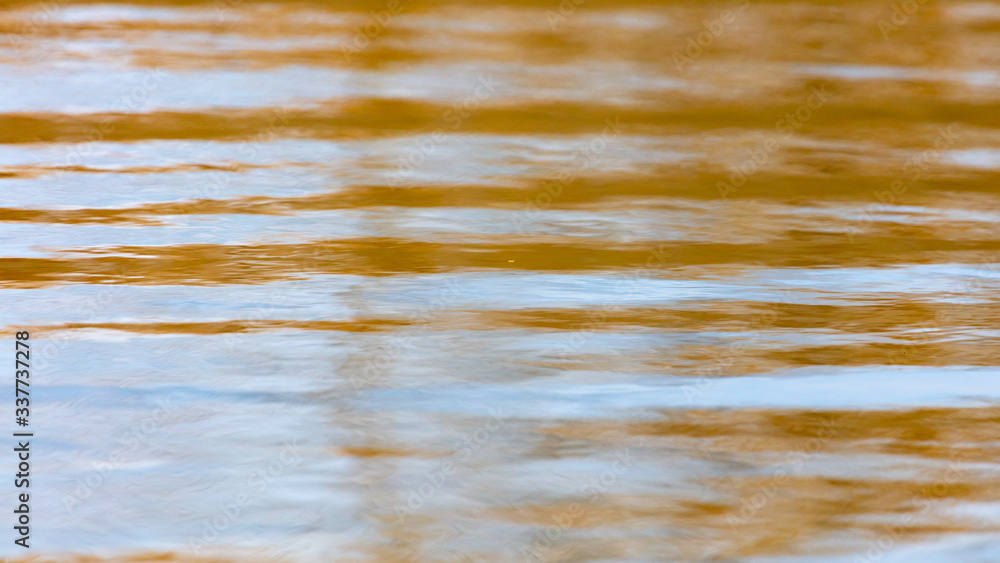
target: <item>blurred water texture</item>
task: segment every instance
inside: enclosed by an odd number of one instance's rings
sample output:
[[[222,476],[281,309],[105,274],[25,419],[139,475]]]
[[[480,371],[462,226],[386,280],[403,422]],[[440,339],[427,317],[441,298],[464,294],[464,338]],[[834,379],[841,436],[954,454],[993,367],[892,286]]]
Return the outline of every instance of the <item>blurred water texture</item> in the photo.
[[[967,562],[1000,560],[1000,387],[997,380],[1000,136],[1000,3],[967,1],[681,2],[578,0],[263,2],[72,2],[4,3],[0,18],[0,316],[8,332],[31,330],[33,351],[33,553],[41,561],[542,561]],[[7,541],[0,553],[18,559],[24,550]]]

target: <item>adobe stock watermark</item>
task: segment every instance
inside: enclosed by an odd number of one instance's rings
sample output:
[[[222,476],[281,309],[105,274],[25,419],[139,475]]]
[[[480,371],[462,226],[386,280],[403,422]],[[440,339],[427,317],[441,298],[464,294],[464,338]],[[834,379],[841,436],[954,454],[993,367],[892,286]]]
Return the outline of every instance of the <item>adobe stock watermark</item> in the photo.
[[[752,494],[743,495],[740,499],[740,509],[737,515],[732,513],[727,514],[726,521],[733,533],[738,533],[740,527],[746,524],[756,516],[777,494],[788,478],[790,473],[801,473],[806,463],[814,458],[826,445],[829,440],[838,433],[833,419],[824,417],[820,428],[817,432],[818,436],[810,437],[802,450],[787,453],[782,467],[776,470],[765,483],[757,485],[756,489]]]
[[[396,170],[388,177],[389,186],[393,188],[404,186],[409,186],[413,184],[412,176],[419,167],[423,166],[427,159],[436,152],[438,146],[446,140],[446,133],[458,131],[466,121],[479,110],[483,102],[493,96],[497,89],[498,83],[494,79],[492,74],[477,77],[477,83],[470,94],[460,101],[455,103],[442,113],[442,120],[447,124],[448,128],[438,128],[429,134],[414,140],[406,154],[399,157]]]
[[[908,24],[911,16],[915,15],[929,0],[903,0],[892,5],[892,14],[887,21],[885,18],[880,18],[878,22],[878,27],[884,41],[890,40],[890,35],[896,32],[902,27]]]
[[[78,312],[87,314],[88,319],[92,322],[96,320],[98,315],[115,303],[121,305],[123,299],[129,297],[122,284],[99,284],[94,287],[99,288],[97,294],[76,300]],[[74,341],[69,330],[60,330],[57,335],[48,335],[40,340],[44,343],[35,348],[35,369],[42,372],[57,358],[68,343]],[[118,280],[128,279],[128,270],[120,267],[114,274]]]
[[[395,510],[398,520],[401,525],[405,524],[407,517],[412,516],[424,506],[426,502],[448,483],[450,479],[458,470],[459,466],[470,461],[496,433],[503,428],[509,417],[503,414],[502,407],[490,410],[490,418],[481,426],[471,433],[462,435],[457,451],[459,457],[457,464],[449,459],[442,461],[436,469],[424,473],[424,480],[417,486],[409,490],[404,504],[397,504]]]
[[[246,490],[235,496],[230,502],[219,505],[216,514],[201,522],[203,529],[201,534],[189,537],[189,546],[196,555],[201,556],[207,547],[220,540],[226,531],[236,524],[248,508],[267,491],[269,487],[289,469],[301,465],[302,460],[297,439],[286,444],[277,458],[258,468],[246,478]]]
[[[748,179],[760,171],[769,160],[771,155],[778,151],[782,146],[783,142],[789,139],[807,122],[812,118],[814,113],[828,103],[830,93],[826,91],[825,86],[813,87],[805,102],[786,114],[775,123],[774,129],[781,136],[772,136],[764,140],[757,149],[747,150],[747,157],[730,173],[729,182],[720,181],[716,183],[717,190],[724,201],[746,183]]]
[[[686,384],[682,387],[682,391],[688,404],[693,405],[696,398],[709,392],[716,386],[718,377],[722,375],[740,359],[746,356],[751,345],[760,339],[765,330],[774,325],[778,318],[778,313],[773,306],[761,314],[752,315],[746,326],[751,333],[748,337],[728,344],[722,352],[714,355],[712,364],[702,364],[696,369],[697,376],[695,382]],[[779,300],[773,303],[789,304],[788,300],[784,293],[777,294]]]
[[[737,5],[734,11],[729,9],[723,10],[714,18],[706,19],[702,22],[704,29],[695,34],[688,36],[686,46],[682,52],[674,51],[672,55],[673,60],[679,72],[683,72],[685,68],[694,64],[695,60],[703,54],[706,49],[710,48],[719,37],[723,35],[727,28],[737,20],[737,12],[745,11],[749,5],[749,0],[733,1]]]
[[[30,17],[22,20],[22,24],[16,33],[10,35],[9,39],[9,43],[12,48],[18,51],[23,50],[28,42],[33,39],[38,35],[40,28],[52,22],[56,13],[68,3],[68,0],[49,0],[47,1],[39,2],[32,7]]]
[[[126,112],[135,111],[159,85],[167,75],[163,68],[157,67],[148,71],[140,84],[135,86],[116,100],[114,109],[119,112]],[[63,160],[67,168],[79,165],[83,162],[84,157],[94,151],[98,143],[103,141],[115,128],[114,117],[106,116],[88,133],[89,139],[73,145],[68,149]],[[58,179],[65,171],[60,169],[54,174]]]
[[[878,537],[869,541],[868,548],[864,555],[855,555],[852,563],[876,563],[882,560],[888,552],[895,548],[904,538],[908,528],[915,524],[917,517],[928,513],[932,506],[932,500],[945,497],[952,486],[959,482],[965,471],[957,461],[952,456],[944,476],[936,480],[930,485],[921,490],[912,502],[921,507],[918,513],[908,512],[899,518],[896,523],[884,525],[884,531]]]
[[[908,176],[906,181],[896,179],[891,182],[888,190],[874,191],[873,193],[876,203],[869,205],[864,211],[861,218],[855,221],[847,227],[845,231],[850,242],[855,242],[855,238],[862,233],[877,219],[875,215],[887,211],[891,205],[895,204],[897,197],[902,196],[916,187],[916,182],[924,178],[930,167],[941,159],[943,151],[955,145],[957,139],[953,123],[947,126],[939,128],[933,140],[933,148],[924,149],[920,154],[909,158],[904,165],[902,172]]]
[[[242,316],[237,320],[250,323],[264,321],[274,318],[272,314],[279,310],[279,306],[288,300],[288,289],[280,287],[270,287],[268,291],[266,300],[264,304],[255,304],[253,311],[246,316]],[[237,350],[240,345],[246,342],[251,333],[247,331],[232,331],[223,333],[221,337],[226,346],[227,352],[231,353]],[[164,346],[164,354],[174,350],[174,345],[169,343]]]
[[[924,323],[915,327],[917,337],[906,341],[901,347],[893,349],[887,356],[888,365],[892,367],[895,371],[900,371],[904,366],[913,364],[918,357],[918,352],[925,346],[933,344],[937,330],[941,327],[936,327],[929,323]]]
[[[578,493],[586,499],[586,503],[576,502],[570,503],[566,509],[552,516],[553,523],[546,526],[544,530],[536,532],[533,541],[520,547],[519,552],[524,561],[540,563],[548,560],[545,554],[572,528],[577,525],[586,513],[586,507],[595,504],[619,482],[620,478],[629,472],[638,460],[638,452],[632,448],[645,446],[647,438],[640,438],[635,447],[629,446],[617,451],[613,460],[607,469],[585,481],[578,489]]]
[[[628,300],[633,297],[640,296],[643,289],[638,282],[642,279],[657,279],[658,273],[667,265],[669,256],[673,255],[673,250],[663,245],[659,245],[656,249],[650,250],[643,268],[631,271],[622,279],[617,280],[615,284],[615,293],[621,295],[621,290],[625,290],[625,296],[618,299]],[[559,347],[556,353],[562,361],[568,360],[575,351],[581,348],[608,318],[612,314],[624,311],[625,307],[619,303],[605,302],[596,310],[587,312],[588,322],[571,333],[569,343]]]
[[[272,115],[266,126],[252,133],[241,138],[238,147],[238,153],[246,156],[247,162],[253,164],[260,154],[263,147],[277,139],[279,132],[290,124],[289,111],[288,107],[270,108]],[[201,200],[214,198],[229,187],[233,179],[234,172],[214,170],[208,172],[208,182],[197,186],[195,198],[180,204],[180,211],[184,213],[192,213],[196,212]]]
[[[934,315],[934,321],[916,325],[917,337],[906,341],[904,345],[888,354],[888,362],[896,371],[900,370],[901,366],[913,364],[917,359],[917,353],[922,347],[933,344],[936,337],[940,336],[944,327],[955,321],[951,314],[946,312],[940,312]],[[951,302],[962,305],[973,305],[976,301],[970,294],[990,285],[996,286],[1000,280],[1000,253],[994,253],[987,258],[983,258],[974,274],[963,279],[957,291],[949,291]]]
[[[216,19],[223,22],[227,20],[228,16],[243,6],[245,0],[215,0],[213,4],[215,9]]]
[[[388,342],[380,344],[378,350],[374,355],[365,355],[365,364],[362,371],[352,370],[349,377],[354,391],[359,391],[377,382],[383,375],[389,371],[402,354],[404,348],[408,346],[415,334],[423,328],[422,323],[427,321],[437,312],[445,309],[455,302],[463,292],[460,285],[453,279],[447,279],[438,295],[433,299],[424,303],[409,320],[409,324],[402,330],[394,332],[394,336]]]
[[[381,35],[394,17],[403,12],[403,0],[389,0],[384,9],[368,12],[369,21],[362,27],[356,28],[350,42],[340,44],[340,49],[346,61],[350,62],[352,57],[360,53],[371,45],[373,41]]]
[[[582,6],[588,0],[561,0],[556,10],[547,10],[545,15],[550,27],[552,31],[556,31],[559,25],[575,14],[578,6]]]
[[[615,116],[613,120],[609,118],[604,121],[605,127],[600,135],[592,138],[585,149],[575,151],[571,159],[570,166],[563,168],[553,177],[546,180],[542,188],[532,197],[525,200],[525,207],[523,211],[514,214],[514,225],[518,233],[523,233],[526,227],[538,219],[541,212],[552,204],[574,180],[578,174],[596,164],[599,158],[623,133],[627,127],[621,123],[619,116]]]
[[[168,420],[172,410],[176,408],[171,406],[168,399],[157,399],[157,408],[140,422],[119,437],[120,447],[116,448],[105,460],[93,463],[94,470],[82,480],[77,480],[77,486],[72,494],[64,495],[62,500],[66,512],[70,513],[87,499],[91,498],[96,490],[100,489],[125,460],[128,453],[136,451],[141,444],[148,445],[150,436]]]

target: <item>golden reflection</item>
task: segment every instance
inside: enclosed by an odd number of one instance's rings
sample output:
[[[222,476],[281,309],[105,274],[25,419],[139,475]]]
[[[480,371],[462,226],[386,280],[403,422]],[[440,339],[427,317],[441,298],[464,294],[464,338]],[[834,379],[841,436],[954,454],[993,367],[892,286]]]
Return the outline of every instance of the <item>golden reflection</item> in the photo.
[[[40,379],[68,420],[47,478],[65,499],[103,462],[105,434],[143,428],[147,396],[181,401],[179,423],[158,423],[143,454],[122,462],[83,509],[149,525],[107,544],[123,556],[69,552],[18,561],[444,561],[765,561],[817,557],[907,557],[902,548],[998,533],[1000,414],[995,390],[954,385],[997,366],[1000,181],[999,8],[984,2],[927,3],[892,27],[894,4],[851,1],[692,2],[677,0],[398,0],[400,12],[384,17],[390,1],[97,0],[33,3],[0,0],[0,64],[7,73],[0,117],[0,240],[0,289],[12,295],[8,322],[53,345],[52,371]],[[304,461],[285,481],[275,480],[232,527],[254,541],[319,546],[307,555],[250,549],[224,533],[209,555],[184,551],[216,506],[229,502],[228,480],[292,431],[303,429]],[[256,334],[203,363],[146,365],[149,342],[165,335],[212,344],[238,332]],[[248,286],[308,280],[271,319],[246,319],[248,305],[219,304]],[[56,510],[46,524],[71,546],[90,545],[79,515]],[[693,409],[670,392],[704,384],[717,407]],[[809,394],[791,388],[802,372],[845,379]],[[586,486],[609,472],[623,447],[639,456],[602,489]],[[149,298],[91,303],[111,287]],[[88,346],[119,346],[99,367]],[[131,389],[147,367],[162,386]],[[496,430],[482,413],[492,408],[508,413]],[[97,408],[116,413],[95,428],[87,422]],[[861,365],[879,390],[869,392],[854,375]],[[168,488],[155,480],[165,475],[193,481]],[[269,372],[253,359],[278,357],[287,353]],[[191,450],[210,439],[212,452]]]

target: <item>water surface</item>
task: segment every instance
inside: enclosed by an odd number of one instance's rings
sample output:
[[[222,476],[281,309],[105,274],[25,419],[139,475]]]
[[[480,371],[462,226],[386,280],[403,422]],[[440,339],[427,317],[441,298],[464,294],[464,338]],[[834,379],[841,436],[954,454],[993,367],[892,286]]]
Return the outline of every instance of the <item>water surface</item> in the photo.
[[[994,561],[1000,558],[1000,404],[998,339],[1000,127],[1000,4],[930,0],[902,20],[889,2],[476,1],[324,2],[55,2],[4,5],[0,20],[0,320],[10,333],[31,329],[34,353],[32,553],[45,561],[749,561],[757,562]],[[24,551],[7,541],[0,552],[17,561]]]

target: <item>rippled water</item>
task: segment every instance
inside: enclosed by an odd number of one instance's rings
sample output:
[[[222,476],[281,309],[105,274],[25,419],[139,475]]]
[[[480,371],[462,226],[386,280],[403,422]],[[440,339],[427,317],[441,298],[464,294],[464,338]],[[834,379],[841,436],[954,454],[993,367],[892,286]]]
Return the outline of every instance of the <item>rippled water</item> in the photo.
[[[334,2],[51,2],[4,5],[0,18],[1,319],[8,333],[29,329],[34,347],[32,554],[46,561],[877,561],[1000,561],[1000,400],[994,319],[999,296],[1000,4],[989,2],[681,2],[565,0]],[[0,553],[24,558],[9,537]]]

